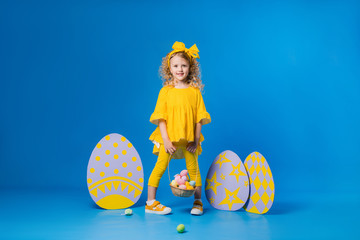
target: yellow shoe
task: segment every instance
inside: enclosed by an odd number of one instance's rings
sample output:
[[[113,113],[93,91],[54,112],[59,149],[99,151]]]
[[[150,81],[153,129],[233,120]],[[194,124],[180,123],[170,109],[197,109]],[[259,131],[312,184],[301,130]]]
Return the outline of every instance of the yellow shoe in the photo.
[[[193,206],[192,211],[191,209],[191,214],[194,215],[202,215],[203,213],[203,205],[201,201],[197,200],[195,200]]]
[[[171,213],[171,208],[164,206],[158,201],[155,201],[152,205],[148,206],[147,203],[145,207],[145,212],[147,213],[151,213],[155,214],[164,215]]]

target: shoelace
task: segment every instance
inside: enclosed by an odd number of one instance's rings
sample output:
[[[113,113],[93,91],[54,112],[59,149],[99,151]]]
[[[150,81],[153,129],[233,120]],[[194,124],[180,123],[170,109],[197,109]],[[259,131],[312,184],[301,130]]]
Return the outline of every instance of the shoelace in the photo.
[[[163,205],[159,203],[160,204],[158,204],[152,208],[154,209],[154,210],[158,208],[159,209],[160,209],[164,206]]]
[[[201,205],[196,204],[192,206],[194,207],[192,208],[197,208],[201,209]]]

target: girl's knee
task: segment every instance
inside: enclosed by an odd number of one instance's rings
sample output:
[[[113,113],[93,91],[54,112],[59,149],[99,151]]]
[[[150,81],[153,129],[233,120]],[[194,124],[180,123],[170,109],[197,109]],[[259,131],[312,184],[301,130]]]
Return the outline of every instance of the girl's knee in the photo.
[[[155,168],[153,170],[151,175],[157,176],[157,177],[161,178],[164,173],[165,173],[166,169],[166,166],[165,168],[161,166],[156,167],[155,165]]]

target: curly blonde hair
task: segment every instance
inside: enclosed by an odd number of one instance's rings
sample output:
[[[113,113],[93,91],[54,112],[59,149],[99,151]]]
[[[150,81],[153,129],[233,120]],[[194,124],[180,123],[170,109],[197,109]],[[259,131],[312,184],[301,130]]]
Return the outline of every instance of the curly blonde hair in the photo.
[[[190,58],[184,51],[180,51],[175,53],[170,56],[169,57],[169,53],[164,57],[162,59],[162,63],[159,69],[159,73],[161,78],[163,82],[163,86],[175,86],[175,81],[170,71],[170,67],[168,65],[168,60],[169,60],[175,56],[178,56],[186,60],[187,60],[190,65],[189,72],[186,83],[190,85],[199,89],[202,91],[205,85],[203,84],[202,83],[201,77],[200,68],[199,64],[195,58]]]

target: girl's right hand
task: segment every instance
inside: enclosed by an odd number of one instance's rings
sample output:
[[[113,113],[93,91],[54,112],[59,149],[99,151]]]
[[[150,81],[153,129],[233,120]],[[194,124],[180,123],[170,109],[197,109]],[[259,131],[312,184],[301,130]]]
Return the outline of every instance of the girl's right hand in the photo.
[[[176,148],[171,141],[164,141],[164,145],[165,151],[171,155],[176,151]]]

